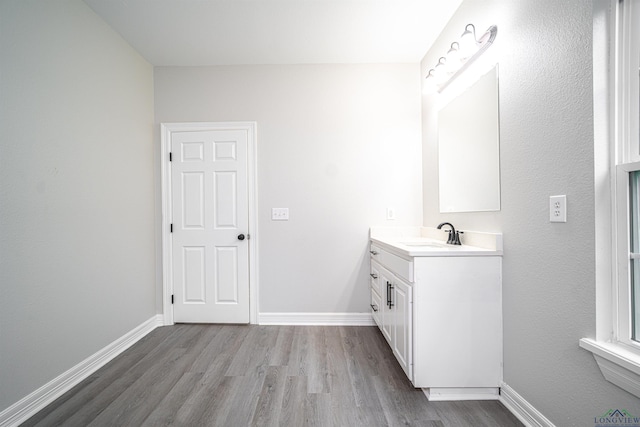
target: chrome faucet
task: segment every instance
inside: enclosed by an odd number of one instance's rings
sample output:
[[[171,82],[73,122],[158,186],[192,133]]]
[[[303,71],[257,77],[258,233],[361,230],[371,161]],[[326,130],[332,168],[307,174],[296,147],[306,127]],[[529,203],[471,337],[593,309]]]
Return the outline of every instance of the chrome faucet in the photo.
[[[457,245],[461,245],[459,234],[462,234],[463,232],[456,231],[454,227],[451,223],[447,222],[443,222],[443,223],[438,224],[437,229],[442,229],[443,226],[448,225],[450,228],[450,230],[445,230],[443,231],[448,231],[449,235],[448,239],[446,243],[448,244]]]

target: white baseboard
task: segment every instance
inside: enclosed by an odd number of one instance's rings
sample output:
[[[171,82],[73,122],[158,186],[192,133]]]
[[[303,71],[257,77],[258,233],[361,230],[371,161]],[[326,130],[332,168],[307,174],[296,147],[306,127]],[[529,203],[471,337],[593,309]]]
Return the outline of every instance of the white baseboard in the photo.
[[[81,362],[17,402],[0,413],[0,427],[17,426],[32,416],[86,378],[120,354],[156,328],[164,324],[162,315],[156,315]]]
[[[499,389],[496,387],[492,388],[422,388],[423,392],[429,401],[450,401],[473,400],[499,400]]]
[[[258,313],[258,324],[263,325],[323,325],[346,326],[376,326],[371,313]]]
[[[505,383],[502,383],[500,400],[503,405],[508,409],[527,427],[555,427],[554,424],[550,421],[514,390]]]

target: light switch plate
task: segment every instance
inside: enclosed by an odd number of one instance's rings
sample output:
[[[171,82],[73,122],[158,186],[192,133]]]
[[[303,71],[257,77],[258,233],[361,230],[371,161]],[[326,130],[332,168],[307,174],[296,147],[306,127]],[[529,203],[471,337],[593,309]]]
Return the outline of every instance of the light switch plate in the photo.
[[[277,221],[285,221],[289,220],[289,209],[287,208],[272,208],[272,220]]]
[[[566,195],[560,195],[556,196],[550,196],[549,201],[549,218],[550,222],[567,222],[567,202]]]

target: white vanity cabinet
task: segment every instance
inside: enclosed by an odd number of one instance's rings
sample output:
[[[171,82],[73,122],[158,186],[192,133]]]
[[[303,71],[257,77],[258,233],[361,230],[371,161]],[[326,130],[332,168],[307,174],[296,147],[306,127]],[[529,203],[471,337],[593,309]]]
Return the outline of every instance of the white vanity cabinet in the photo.
[[[397,247],[372,237],[370,250],[372,282],[371,288],[372,306],[376,304],[377,312],[372,307],[372,314],[401,366],[415,387],[423,388],[430,400],[497,399],[502,377],[502,342],[501,251],[485,251],[475,256],[469,247],[433,249],[426,255],[412,249]]]

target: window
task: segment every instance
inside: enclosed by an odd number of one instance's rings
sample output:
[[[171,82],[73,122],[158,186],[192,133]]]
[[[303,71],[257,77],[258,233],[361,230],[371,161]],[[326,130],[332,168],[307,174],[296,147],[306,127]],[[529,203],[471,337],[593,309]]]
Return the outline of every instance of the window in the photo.
[[[627,346],[640,354],[640,304],[635,302],[640,300],[640,175],[640,162],[622,162],[615,167],[617,171],[615,179],[616,183],[613,202],[617,213],[613,233],[617,242],[615,253],[617,276],[614,285],[617,297],[614,303],[614,317],[612,323],[612,342]]]
[[[629,256],[630,260],[630,298],[631,320],[631,339],[636,343],[640,342],[640,232],[639,228],[640,222],[640,171],[634,171],[630,173],[630,181],[629,185],[630,191],[629,197],[630,211],[630,252]]]
[[[580,346],[592,352],[607,380],[640,397],[640,125],[640,4],[640,0],[594,1],[594,105],[596,220],[596,309],[597,324],[596,337],[580,339]]]

